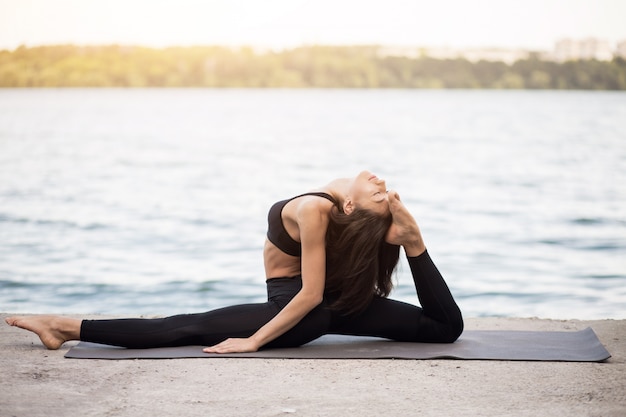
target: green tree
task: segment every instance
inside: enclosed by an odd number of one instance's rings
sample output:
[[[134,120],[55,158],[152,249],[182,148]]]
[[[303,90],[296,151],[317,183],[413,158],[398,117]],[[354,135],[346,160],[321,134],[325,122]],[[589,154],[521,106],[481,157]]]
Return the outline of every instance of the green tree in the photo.
[[[434,59],[423,54],[418,57],[380,56],[378,46],[306,46],[280,51],[256,51],[251,48],[230,48],[215,46],[177,47],[160,49],[118,45],[96,46],[53,45],[29,48],[22,46],[12,51],[0,50],[0,87],[241,87],[390,88],[468,88],[597,89],[626,90],[626,62],[619,58],[609,62],[590,60],[559,63],[541,60],[537,55],[509,64],[487,61],[471,62],[464,59]]]

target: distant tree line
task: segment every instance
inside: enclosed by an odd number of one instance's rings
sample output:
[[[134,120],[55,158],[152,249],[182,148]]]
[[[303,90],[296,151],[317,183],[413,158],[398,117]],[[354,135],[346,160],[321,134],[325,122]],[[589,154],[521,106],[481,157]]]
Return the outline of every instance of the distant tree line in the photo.
[[[0,87],[205,87],[226,88],[230,87],[273,88],[454,88],[626,90],[626,61],[619,58],[609,62],[592,60],[573,61],[558,63],[533,57],[510,64],[488,61],[471,62],[465,59],[436,59],[425,56],[415,58],[379,55],[377,46],[305,46],[287,50],[258,52],[250,48],[202,47],[176,47],[160,49],[112,45],[87,47],[70,45],[15,48],[15,51],[0,50]]]

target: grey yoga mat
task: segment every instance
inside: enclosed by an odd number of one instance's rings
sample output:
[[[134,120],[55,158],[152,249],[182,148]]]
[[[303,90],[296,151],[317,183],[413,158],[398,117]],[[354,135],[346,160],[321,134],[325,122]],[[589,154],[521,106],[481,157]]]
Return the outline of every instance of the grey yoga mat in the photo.
[[[467,330],[455,343],[449,344],[397,342],[379,338],[333,335],[326,335],[301,347],[291,348],[268,349],[252,353],[224,354],[204,354],[201,346],[190,346],[167,348],[137,349],[128,349],[84,342],[80,342],[66,353],[66,358],[97,359],[162,359],[185,358],[267,358],[300,359],[431,359],[439,358],[477,360],[561,361],[584,362],[599,362],[607,359],[611,356],[601,343],[591,327],[584,330],[572,332],[536,331]]]

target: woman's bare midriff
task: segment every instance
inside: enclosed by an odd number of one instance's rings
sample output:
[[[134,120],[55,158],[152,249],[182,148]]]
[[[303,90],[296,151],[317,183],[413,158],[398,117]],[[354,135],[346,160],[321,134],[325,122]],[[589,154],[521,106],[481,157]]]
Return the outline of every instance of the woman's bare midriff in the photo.
[[[264,247],[264,263],[266,275],[266,279],[285,277],[293,277],[301,274],[301,261],[300,257],[288,255],[283,252],[272,243],[266,239]]]

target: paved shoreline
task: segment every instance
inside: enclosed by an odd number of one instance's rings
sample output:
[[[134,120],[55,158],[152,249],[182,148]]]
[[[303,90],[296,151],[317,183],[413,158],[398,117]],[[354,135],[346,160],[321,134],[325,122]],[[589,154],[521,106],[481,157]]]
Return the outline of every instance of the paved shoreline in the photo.
[[[143,416],[166,415],[203,416],[338,416],[343,415],[384,416],[504,416],[622,416],[626,415],[626,320],[552,320],[532,318],[470,318],[466,320],[466,329],[573,331],[592,327],[612,357],[603,363],[430,360],[363,360],[211,359],[129,360],[122,361],[65,359],[63,355],[73,343],[68,343],[57,351],[49,351],[42,347],[36,335],[7,325],[2,320],[10,314],[0,312],[0,345],[2,349],[0,360],[0,414],[4,416]]]

